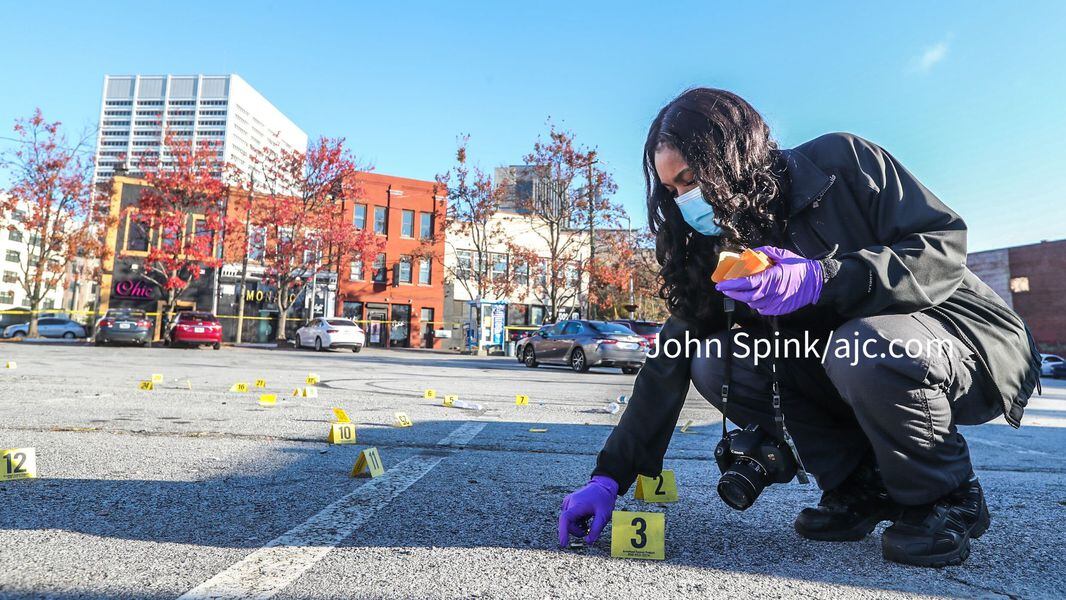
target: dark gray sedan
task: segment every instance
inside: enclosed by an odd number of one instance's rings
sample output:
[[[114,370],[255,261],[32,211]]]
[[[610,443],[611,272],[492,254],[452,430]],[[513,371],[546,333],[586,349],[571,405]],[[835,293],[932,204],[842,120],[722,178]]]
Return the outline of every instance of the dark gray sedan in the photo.
[[[96,345],[119,342],[143,345],[150,345],[153,335],[153,323],[143,310],[129,309],[110,309],[97,323],[94,341]]]
[[[532,369],[542,363],[552,363],[566,365],[579,372],[587,371],[591,367],[620,367],[625,374],[634,374],[643,366],[648,348],[647,341],[624,325],[600,321],[578,320],[567,320],[545,326],[531,335],[518,341],[516,345],[516,358]]]

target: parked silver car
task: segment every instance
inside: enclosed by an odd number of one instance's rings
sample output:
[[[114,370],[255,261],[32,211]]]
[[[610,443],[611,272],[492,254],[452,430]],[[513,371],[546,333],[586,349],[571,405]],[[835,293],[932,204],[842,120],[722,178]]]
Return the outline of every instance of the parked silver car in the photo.
[[[1051,376],[1055,366],[1064,362],[1063,358],[1057,355],[1051,354],[1041,354],[1042,361],[1041,366],[1041,376]]]
[[[42,317],[38,319],[38,336],[46,338],[65,338],[69,339],[86,337],[86,330],[81,324],[66,318]],[[24,337],[28,335],[29,323],[21,323],[6,327],[3,337],[12,338]]]
[[[545,325],[531,335],[518,341],[516,345],[516,358],[531,369],[542,363],[553,363],[567,365],[576,371],[583,372],[594,366],[619,367],[626,374],[635,374],[645,362],[648,345],[646,340],[624,325],[600,321],[578,320],[567,320],[549,325]]]

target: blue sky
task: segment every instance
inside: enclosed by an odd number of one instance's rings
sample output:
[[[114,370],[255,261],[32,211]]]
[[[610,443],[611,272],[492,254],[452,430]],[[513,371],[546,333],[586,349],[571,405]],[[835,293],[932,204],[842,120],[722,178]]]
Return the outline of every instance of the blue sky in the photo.
[[[694,3],[555,2],[179,2],[139,2],[0,2],[0,124],[6,137],[13,119],[38,107],[75,129],[96,124],[103,74],[238,73],[311,135],[341,136],[381,173],[428,179],[450,166],[457,134],[470,133],[472,157],[486,168],[521,161],[550,117],[596,147],[619,183],[619,197],[638,223],[644,220],[641,150],[648,125],[659,108],[683,89],[701,84],[739,92],[767,117],[781,146],[792,146],[828,131],[850,131],[883,145],[969,223],[971,251],[1066,237],[1066,195],[1061,164],[1066,153],[1066,3],[1062,2],[826,2]]]

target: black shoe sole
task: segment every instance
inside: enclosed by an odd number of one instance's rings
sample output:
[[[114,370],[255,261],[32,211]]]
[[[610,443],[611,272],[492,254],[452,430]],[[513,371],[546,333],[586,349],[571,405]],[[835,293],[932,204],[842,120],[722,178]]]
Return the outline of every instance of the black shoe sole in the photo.
[[[808,529],[801,525],[798,520],[794,524],[794,528],[801,537],[816,541],[846,542],[853,541],[860,541],[872,532],[878,524],[884,521],[893,521],[898,518],[899,513],[881,514],[871,516],[859,522],[850,528],[842,530],[814,530]]]
[[[986,532],[990,525],[990,514],[983,498],[977,521],[960,543],[959,547],[945,553],[930,555],[916,555],[909,553],[904,549],[893,545],[887,536],[882,536],[882,546],[884,559],[897,563],[915,566],[934,568],[959,565],[967,559],[970,553],[970,540],[979,538]]]

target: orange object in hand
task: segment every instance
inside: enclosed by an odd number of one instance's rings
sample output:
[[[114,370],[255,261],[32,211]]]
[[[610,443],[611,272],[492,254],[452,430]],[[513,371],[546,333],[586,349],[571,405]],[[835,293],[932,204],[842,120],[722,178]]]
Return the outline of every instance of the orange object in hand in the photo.
[[[720,253],[719,262],[711,278],[714,283],[754,275],[771,266],[769,258],[763,253],[746,248],[742,253],[726,252]]]

